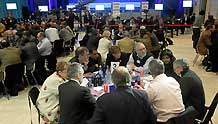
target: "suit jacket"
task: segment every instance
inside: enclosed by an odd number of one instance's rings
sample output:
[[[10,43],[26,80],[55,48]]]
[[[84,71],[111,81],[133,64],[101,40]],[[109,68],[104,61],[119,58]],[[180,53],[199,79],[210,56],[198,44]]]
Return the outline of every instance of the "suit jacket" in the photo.
[[[210,31],[204,31],[201,35],[197,45],[197,52],[201,55],[207,55],[208,53],[208,46],[211,46],[212,42],[211,44],[211,35]]]
[[[122,39],[117,41],[117,45],[120,47],[121,51],[121,52],[128,53],[132,53],[134,48],[134,41],[131,39],[127,37],[125,37]]]
[[[119,87],[114,91],[110,93],[106,94],[105,94],[99,98],[98,97],[96,108],[92,118],[86,122],[89,124],[155,124],[156,122],[156,116],[153,111],[149,102],[148,103],[148,98],[147,94],[143,91],[131,89],[127,87]]]
[[[144,36],[136,39],[137,42],[140,42],[144,44],[148,52],[151,52],[152,50],[152,46],[151,37],[149,37],[146,33]]]
[[[62,38],[64,41],[65,42],[69,41],[73,38],[73,34],[66,28],[62,28],[59,32],[59,36],[61,40]]]
[[[192,22],[190,17],[188,15],[185,20],[185,17],[182,18],[181,23],[182,24],[186,24],[184,23],[188,24],[191,24]]]
[[[0,67],[0,71],[4,71],[6,66],[10,65],[17,64],[21,63],[21,57],[20,59],[21,52],[19,48],[11,47],[6,47],[8,48],[0,49],[0,59],[1,63]]]
[[[36,45],[34,42],[31,41],[27,43],[26,42],[24,46],[20,46],[22,51],[22,61],[26,64],[30,64],[28,63],[32,64],[33,63],[40,57],[37,46]]]
[[[94,24],[93,23],[93,22],[91,14],[87,14],[89,15],[84,15],[84,23]]]
[[[192,106],[199,112],[200,116],[204,113],[205,103],[205,97],[204,90],[203,88],[201,79],[196,75],[196,73],[190,70],[186,70],[188,71],[184,71],[180,80],[180,86],[183,99],[183,104],[184,102],[185,107]]]
[[[89,61],[88,65],[87,72],[93,72],[98,71],[100,66],[102,67],[103,65],[101,57],[101,56],[98,52],[98,58],[96,60],[90,57],[89,56]]]
[[[97,34],[92,34],[91,37],[90,36],[87,42],[87,47],[89,50],[96,49],[98,48],[98,44],[99,44],[100,37],[97,36]]]
[[[62,124],[82,124],[92,116],[95,106],[95,100],[90,93],[90,91],[88,88],[80,86],[78,82],[74,80],[69,80],[69,81],[60,85],[58,89],[59,89],[59,96],[60,114],[60,119],[59,123]]]

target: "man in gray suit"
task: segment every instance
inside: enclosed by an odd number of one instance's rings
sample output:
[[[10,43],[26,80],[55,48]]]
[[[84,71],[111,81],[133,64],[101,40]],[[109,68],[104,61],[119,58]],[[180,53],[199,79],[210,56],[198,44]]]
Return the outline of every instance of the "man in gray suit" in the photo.
[[[199,115],[199,117],[202,117],[204,113],[205,107],[205,96],[203,87],[202,82],[200,78],[196,73],[189,69],[189,66],[186,60],[184,59],[178,59],[174,62],[173,67],[174,65],[174,70],[177,75],[181,76],[180,81],[179,80],[182,95],[183,99],[183,104],[184,102],[185,107],[192,106],[198,111]]]
[[[68,81],[67,82],[60,85],[59,88],[59,95],[60,115],[60,119],[59,123],[62,124],[84,124],[86,120],[87,120],[91,117],[95,107],[95,99],[91,94],[89,89],[85,87],[80,86],[83,80],[83,74],[84,72],[82,66],[78,63],[74,63],[76,62],[73,63],[68,65],[67,75],[68,79]]]

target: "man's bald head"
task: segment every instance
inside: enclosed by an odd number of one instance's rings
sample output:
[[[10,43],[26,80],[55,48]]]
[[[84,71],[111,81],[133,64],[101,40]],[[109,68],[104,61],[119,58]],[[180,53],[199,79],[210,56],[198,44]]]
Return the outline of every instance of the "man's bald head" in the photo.
[[[120,86],[130,86],[131,82],[131,77],[129,72],[128,69],[123,66],[120,66],[118,67],[113,71],[111,77],[112,75],[112,81],[117,87]]]

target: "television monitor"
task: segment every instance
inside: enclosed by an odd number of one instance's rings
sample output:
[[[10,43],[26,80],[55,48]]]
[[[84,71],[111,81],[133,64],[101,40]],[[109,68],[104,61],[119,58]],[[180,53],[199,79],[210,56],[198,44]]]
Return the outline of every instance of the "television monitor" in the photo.
[[[163,4],[155,4],[155,10],[163,10]]]
[[[48,12],[48,6],[38,6],[39,11],[42,12]]]
[[[183,7],[192,7],[192,1],[183,1]]]
[[[17,4],[15,3],[6,3],[6,6],[7,10],[16,10],[17,8]]]
[[[71,9],[75,7],[76,7],[76,5],[70,4],[66,6],[67,10]],[[75,8],[74,11],[76,10]]]
[[[127,9],[125,10],[134,10],[135,8],[134,4],[126,4],[125,8]]]
[[[104,10],[104,5],[96,5],[95,8],[97,10]]]

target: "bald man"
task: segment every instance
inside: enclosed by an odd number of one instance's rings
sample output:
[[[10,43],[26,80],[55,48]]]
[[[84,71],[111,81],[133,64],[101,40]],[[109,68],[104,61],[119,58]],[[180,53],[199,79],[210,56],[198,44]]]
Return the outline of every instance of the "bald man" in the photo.
[[[155,124],[156,122],[156,116],[153,111],[149,102],[148,103],[148,98],[146,92],[144,91],[132,89],[130,87],[131,77],[128,71],[125,67],[120,66],[116,69],[113,72],[111,76],[112,76],[112,81],[115,85],[116,87],[115,91],[108,93],[105,94],[98,98],[96,108],[93,117],[86,123],[91,124]]]

